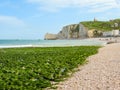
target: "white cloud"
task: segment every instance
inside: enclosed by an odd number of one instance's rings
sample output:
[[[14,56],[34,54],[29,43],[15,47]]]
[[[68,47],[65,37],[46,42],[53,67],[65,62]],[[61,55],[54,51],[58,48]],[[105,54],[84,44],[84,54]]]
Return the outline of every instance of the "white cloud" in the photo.
[[[106,3],[104,2],[105,3],[100,3],[92,6],[90,11],[93,12],[100,12],[108,10],[114,8],[119,8],[117,4],[115,4],[117,3],[112,1],[114,0],[109,1],[109,4],[107,1]]]
[[[120,0],[115,0],[118,5],[120,6]]]
[[[120,4],[120,1],[118,0],[27,0],[27,2],[31,3],[35,3],[41,6],[39,7],[40,9],[51,10],[56,11],[62,8],[74,7],[79,8],[84,7],[88,7],[90,11],[96,12],[100,12],[111,9],[112,8],[118,8]]]
[[[21,26],[25,26],[25,23],[21,20],[15,17],[11,16],[0,16],[0,23],[4,25],[9,25],[14,27],[18,26],[16,27]]]

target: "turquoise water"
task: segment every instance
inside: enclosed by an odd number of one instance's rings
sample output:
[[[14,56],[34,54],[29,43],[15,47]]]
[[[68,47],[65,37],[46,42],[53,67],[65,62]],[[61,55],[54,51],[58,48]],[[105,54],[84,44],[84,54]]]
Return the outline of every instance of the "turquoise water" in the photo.
[[[19,47],[24,46],[22,47],[27,46],[25,47],[30,46],[38,46],[42,47],[55,46],[74,46],[89,45],[102,45],[106,43],[104,42],[95,40],[91,40],[85,39],[87,40],[0,40],[0,47]]]

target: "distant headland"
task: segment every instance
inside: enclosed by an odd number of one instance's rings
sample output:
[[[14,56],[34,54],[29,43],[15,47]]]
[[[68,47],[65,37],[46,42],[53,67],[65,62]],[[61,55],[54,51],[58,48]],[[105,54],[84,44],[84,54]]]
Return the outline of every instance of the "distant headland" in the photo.
[[[116,36],[120,36],[120,19],[116,19],[107,21],[98,21],[95,17],[93,21],[84,21],[77,24],[73,24],[69,25],[63,27],[61,31],[57,34],[47,33],[46,34],[44,38],[46,40],[53,40],[62,39],[60,40],[65,39],[82,39],[87,38],[102,37]]]

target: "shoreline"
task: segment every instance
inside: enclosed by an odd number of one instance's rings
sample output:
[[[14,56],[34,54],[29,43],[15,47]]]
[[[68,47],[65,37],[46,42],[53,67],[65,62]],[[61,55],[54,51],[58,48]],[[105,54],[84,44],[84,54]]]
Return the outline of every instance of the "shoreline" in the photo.
[[[59,43],[53,42],[57,40],[53,40],[52,41],[50,44],[45,43],[41,44],[35,44],[37,45],[33,44],[31,44],[25,45],[27,44],[23,45],[0,45],[0,48],[18,48],[33,47],[62,47],[77,46],[104,46],[108,44],[116,43],[120,43],[120,37],[101,37],[97,38],[93,38],[79,39],[71,40],[67,40],[67,42],[63,43],[59,42],[61,43],[57,42]],[[84,41],[85,40],[89,42],[93,42],[93,44],[91,43],[89,44],[88,42],[88,44],[84,42],[85,43],[80,42],[82,43],[78,42],[83,40]],[[58,40],[59,41],[66,41],[64,40]],[[70,41],[76,41],[74,43]],[[98,43],[100,44],[97,44]]]
[[[105,47],[100,48],[98,53],[87,58],[88,62],[88,63],[83,66],[78,67],[78,71],[74,73],[73,74],[72,76],[64,81],[59,83],[57,86],[58,86],[57,90],[120,90],[120,70],[119,72],[120,64],[120,51],[119,53],[120,49],[120,43],[112,43],[114,44],[109,44],[105,45]]]
[[[44,43],[38,44],[30,44],[26,45],[28,44],[23,45],[25,44],[21,45],[23,44],[19,45],[11,45],[13,44],[9,45],[0,45],[0,48],[17,48],[32,47],[62,47],[77,46],[103,46],[107,44],[107,41],[101,41],[97,39],[99,38],[88,38],[88,39],[74,40],[61,40],[55,41],[57,40],[49,41]]]
[[[7,46],[0,46],[0,49],[7,48],[34,48],[37,47],[35,48],[40,47],[42,48],[43,46],[43,48],[48,47],[68,47],[81,46],[103,46],[107,44],[102,44],[104,45],[49,45],[45,46],[41,45],[19,45]]]

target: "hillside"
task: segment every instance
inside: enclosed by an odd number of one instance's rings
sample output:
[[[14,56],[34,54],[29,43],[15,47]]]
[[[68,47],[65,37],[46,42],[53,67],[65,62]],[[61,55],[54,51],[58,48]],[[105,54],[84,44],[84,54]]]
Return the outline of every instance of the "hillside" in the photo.
[[[120,19],[114,19],[116,20],[104,21],[89,21],[79,22],[82,24],[86,27],[89,29],[87,30],[94,29],[104,31],[110,31],[114,29],[120,29]]]
[[[81,38],[80,39],[84,38],[99,37],[103,36],[103,34],[105,31],[107,36],[108,34],[112,35],[109,33],[113,33],[110,31],[115,30],[120,30],[120,19],[116,19],[107,21],[98,21],[94,19],[93,21],[84,21],[77,24],[73,24],[69,25],[63,27],[58,34],[51,34],[47,33],[44,38],[45,40],[49,40],[64,39],[77,39]],[[109,31],[111,32],[108,32]]]

